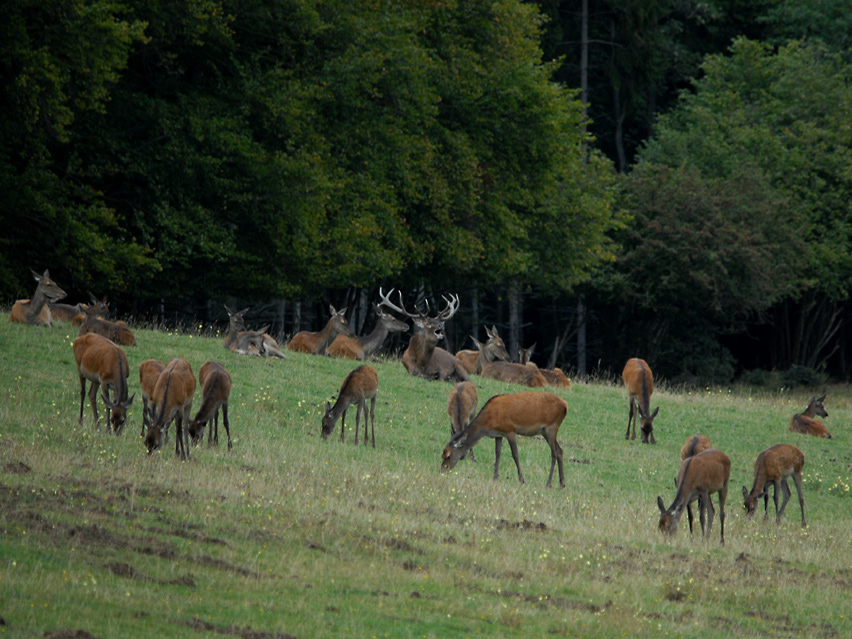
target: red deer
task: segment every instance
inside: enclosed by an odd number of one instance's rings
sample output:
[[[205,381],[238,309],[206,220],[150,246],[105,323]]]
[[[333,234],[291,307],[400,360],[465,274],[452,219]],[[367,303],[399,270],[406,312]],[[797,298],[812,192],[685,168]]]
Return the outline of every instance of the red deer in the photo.
[[[813,416],[828,417],[828,414],[823,405],[826,394],[821,397],[812,396],[805,411],[801,413],[793,415],[790,421],[789,428],[790,431],[822,438],[832,439],[832,435],[822,421],[818,420]]]
[[[748,516],[753,516],[760,498],[764,498],[765,520],[768,515],[768,493],[770,484],[774,486],[774,500],[776,512],[776,525],[780,521],[791,495],[787,480],[791,475],[797,490],[801,513],[801,521],[802,527],[806,527],[802,486],[802,470],[804,463],[804,454],[795,445],[779,444],[762,451],[758,456],[754,465],[754,483],[750,492],[743,486],[744,507]],[[778,500],[779,488],[783,494],[783,501],[779,511]]]
[[[175,453],[183,460],[190,459],[190,450],[188,438],[188,430],[183,427],[189,424],[191,407],[196,386],[196,381],[190,363],[180,358],[171,359],[159,377],[152,398],[153,403],[156,408],[154,417],[145,437],[145,443],[149,455],[163,446],[165,433],[173,420],[176,424],[176,434]]]
[[[348,337],[342,334],[337,336],[329,347],[328,352],[331,356],[367,361],[381,349],[390,332],[400,332],[408,330],[408,325],[404,322],[381,310],[374,302],[372,306],[377,316],[375,328],[369,335],[361,337]]]
[[[554,394],[528,391],[521,393],[498,395],[488,400],[466,429],[452,437],[442,452],[442,471],[450,471],[481,438],[487,436],[495,439],[495,463],[493,480],[499,477],[499,464],[503,437],[508,440],[517,470],[520,483],[526,483],[520,468],[517,446],[517,435],[533,437],[541,433],[551,449],[551,464],[547,487],[551,486],[554,467],[558,464],[560,486],[564,488],[563,451],[557,440],[558,430],[567,413],[567,402]]]
[[[229,427],[228,408],[229,397],[232,385],[231,376],[219,362],[209,361],[201,366],[199,373],[199,381],[202,391],[202,402],[195,416],[189,423],[188,427],[190,438],[193,444],[199,444],[203,439],[205,427],[212,419],[213,423],[209,428],[208,437],[208,446],[212,443],[218,446],[218,416],[220,407],[223,415],[223,424],[227,435],[228,449],[232,450],[232,444]]]
[[[402,358],[402,363],[410,375],[430,380],[437,380],[454,382],[469,381],[469,377],[461,362],[452,354],[436,345],[443,337],[444,324],[458,311],[459,302],[458,297],[444,298],[446,304],[445,308],[432,318],[428,314],[428,303],[426,313],[409,313],[402,303],[402,295],[400,291],[400,306],[395,305],[388,299],[393,289],[385,296],[380,289],[381,304],[412,319],[418,330],[411,338]]]
[[[225,348],[239,354],[276,357],[282,359],[287,359],[276,340],[267,333],[268,325],[256,331],[250,331],[246,330],[244,315],[248,308],[242,310],[237,313],[225,306],[229,316],[229,331],[223,344]]]
[[[495,361],[482,364],[479,374],[484,377],[508,383],[521,385],[534,388],[543,388],[548,385],[546,380],[539,370],[516,363],[500,361]]]
[[[325,413],[322,419],[321,430],[322,438],[327,439],[339,418],[341,422],[341,430],[340,441],[344,442],[345,415],[348,408],[352,403],[357,404],[355,442],[357,446],[360,417],[363,410],[364,416],[364,443],[366,447],[368,436],[368,425],[372,423],[372,447],[375,448],[375,437],[374,414],[378,388],[378,375],[376,370],[368,365],[361,365],[348,374],[341,385],[338,397],[333,407],[327,401]],[[369,398],[371,403],[368,413],[366,406],[366,402]]]
[[[343,335],[349,337],[355,337],[344,315],[347,309],[345,307],[338,312],[331,304],[329,308],[331,316],[323,330],[318,332],[303,331],[295,335],[288,345],[288,349],[293,351],[311,354],[328,355],[328,348],[338,335]]]
[[[643,359],[633,358],[626,363],[622,374],[622,378],[629,394],[629,417],[625,439],[636,439],[635,429],[637,421],[641,421],[641,443],[656,443],[653,433],[653,421],[659,412],[659,407],[652,412],[650,410],[650,398],[653,391],[653,377],[651,369]],[[631,421],[633,425],[632,438],[630,435]]]
[[[51,279],[47,269],[41,276],[31,269],[31,272],[38,284],[32,299],[17,300],[12,307],[9,318],[11,322],[42,326],[53,326],[50,309],[48,303],[65,297],[66,293]]]
[[[86,311],[90,306],[84,303],[80,303],[73,305],[52,302],[48,304],[50,309],[52,320],[70,323],[74,326],[78,327],[85,321],[86,315]],[[109,306],[106,299],[100,301],[91,296],[92,304],[97,306],[95,313],[96,317],[104,319],[109,319]]]
[[[705,451],[711,449],[712,445],[708,437],[704,435],[696,435],[687,439],[681,449],[681,459],[683,460]],[[690,533],[693,533],[693,525],[694,519],[691,504],[687,504],[687,510]],[[675,480],[675,486],[677,489],[677,477]]]
[[[143,405],[143,419],[142,430],[140,436],[144,436],[147,429],[150,425],[152,415],[156,410],[151,401],[156,385],[158,379],[165,367],[160,361],[154,359],[150,359],[142,362],[139,366],[139,374]]]
[[[459,382],[449,394],[447,410],[451,421],[451,437],[463,431],[474,417],[478,401],[477,391],[473,383],[469,382]],[[475,461],[474,451],[470,449],[470,455],[471,461]]]
[[[86,382],[91,382],[88,394],[97,428],[99,421],[97,406],[97,397],[98,389],[103,386],[102,398],[106,406],[107,414],[107,430],[111,422],[113,431],[116,435],[120,434],[125,424],[128,409],[136,395],[128,396],[128,387],[129,367],[127,357],[123,350],[113,342],[96,334],[88,334],[76,338],[72,345],[81,387],[80,396],[80,412],[79,423],[82,424]],[[113,388],[113,400],[109,398],[109,388]]]
[[[456,353],[456,356],[461,362],[468,374],[477,373],[478,361],[480,351],[485,353],[485,362],[490,362],[496,360],[506,361],[510,359],[509,354],[501,337],[500,337],[495,325],[490,329],[486,328],[487,339],[484,346],[475,338],[471,338],[478,350],[463,350]]]
[[[92,334],[92,333],[100,335],[118,344],[126,346],[136,346],[136,337],[124,321],[114,322],[104,319],[98,316],[103,312],[103,306],[100,302],[87,307],[84,311],[85,319],[80,326],[79,335]]]
[[[548,386],[571,389],[571,382],[560,368],[550,369],[543,369],[538,367],[531,359],[532,354],[535,348],[536,344],[534,344],[530,347],[525,349],[519,347],[519,363],[538,370],[546,380]]]
[[[724,544],[724,531],[725,515],[724,506],[727,494],[731,463],[729,457],[714,448],[682,460],[676,483],[677,489],[674,501],[670,507],[666,508],[662,498],[658,496],[657,503],[661,513],[659,524],[660,531],[667,535],[673,535],[677,530],[684,508],[694,501],[699,499],[700,521],[704,538],[709,538],[715,512],[711,499],[712,493],[719,493],[721,543]]]

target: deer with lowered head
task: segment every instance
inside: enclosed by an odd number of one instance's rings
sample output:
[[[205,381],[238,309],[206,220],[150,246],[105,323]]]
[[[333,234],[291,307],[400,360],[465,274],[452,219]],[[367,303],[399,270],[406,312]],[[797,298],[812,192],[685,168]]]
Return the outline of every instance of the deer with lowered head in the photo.
[[[155,414],[145,436],[145,444],[149,455],[163,446],[166,432],[173,420],[176,425],[176,433],[175,454],[180,456],[182,461],[190,458],[188,428],[193,398],[196,387],[196,380],[189,362],[181,358],[176,358],[169,361],[158,379],[151,399],[155,408]]]
[[[519,462],[517,443],[517,435],[532,437],[541,434],[551,448],[551,466],[546,486],[551,487],[554,467],[558,465],[560,486],[564,488],[563,451],[557,440],[558,430],[567,413],[567,402],[555,394],[529,391],[520,393],[497,395],[488,400],[476,416],[463,431],[453,436],[442,452],[442,471],[450,471],[482,437],[488,436],[495,439],[495,463],[493,481],[499,477],[499,464],[503,438],[508,440],[517,471],[520,483],[525,483]]]
[[[661,496],[656,499],[661,513],[659,524],[660,531],[670,536],[676,532],[685,507],[697,500],[699,501],[700,520],[703,536],[709,538],[715,513],[711,498],[712,494],[719,493],[721,543],[724,544],[725,503],[727,495],[731,464],[729,458],[723,453],[715,449],[710,449],[687,458],[682,461],[676,481],[676,495],[670,507],[666,508]]]
[[[686,459],[706,450],[712,449],[712,445],[708,437],[704,435],[696,435],[687,439],[681,449],[681,460]],[[692,535],[694,519],[691,504],[687,504],[687,509],[689,529]],[[675,486],[677,489],[677,477],[675,480]],[[700,502],[698,507],[701,507]]]
[[[349,337],[341,334],[337,336],[328,348],[329,356],[366,361],[379,352],[390,333],[406,331],[409,327],[406,323],[384,312],[377,304],[371,303],[377,318],[376,325],[369,335],[358,337]]]
[[[455,382],[469,381],[469,377],[461,362],[453,355],[444,349],[437,346],[438,342],[443,339],[445,322],[452,318],[459,306],[458,296],[444,297],[445,308],[434,316],[429,316],[427,304],[427,313],[410,313],[405,309],[400,291],[400,304],[396,305],[389,301],[389,297],[393,289],[385,296],[380,288],[381,304],[412,319],[418,331],[410,338],[409,344],[402,357],[402,363],[410,375],[427,379]]]
[[[475,337],[470,336],[477,350],[469,349],[463,350],[456,353],[456,357],[460,360],[466,371],[470,374],[478,373],[481,368],[482,363],[490,362],[496,360],[506,361],[510,359],[509,354],[501,337],[500,338],[496,325],[491,328],[485,327],[487,339],[484,345],[479,342]],[[480,353],[484,353],[484,360],[479,359]]]
[[[90,382],[88,394],[97,428],[99,421],[97,406],[97,395],[99,388],[104,387],[101,396],[106,406],[107,416],[107,429],[112,424],[112,431],[117,435],[121,433],[127,418],[127,410],[133,401],[135,394],[128,397],[128,387],[129,367],[127,357],[123,350],[113,342],[99,335],[87,334],[76,338],[72,345],[81,388],[80,395],[80,410],[79,423],[82,424],[84,404],[86,393],[86,380]],[[109,396],[110,387],[113,391],[113,400]]]
[[[449,392],[447,410],[451,423],[451,438],[465,429],[471,421],[475,415],[478,401],[478,397],[476,389],[473,383],[469,382],[460,382]],[[471,461],[476,461],[472,448],[470,454]]]
[[[828,417],[828,414],[823,404],[826,396],[825,394],[821,397],[812,396],[805,411],[801,413],[794,414],[790,421],[789,426],[789,431],[823,438],[832,439],[832,435],[822,421],[815,418],[815,414],[821,417]]]
[[[653,377],[651,369],[643,359],[637,358],[630,358],[622,371],[622,378],[629,394],[629,416],[625,439],[636,439],[635,429],[637,422],[641,422],[641,443],[657,444],[653,435],[653,421],[659,410],[659,406],[651,413],[650,406],[650,398],[653,392]],[[630,435],[631,422],[633,426],[632,438]]]
[[[141,389],[143,405],[143,417],[142,430],[140,436],[144,436],[146,431],[152,422],[152,415],[155,414],[156,409],[151,400],[154,394],[155,387],[160,375],[166,366],[156,359],[150,359],[142,362],[139,366],[140,389]]]
[[[102,314],[104,305],[96,300],[93,300],[93,304],[84,309],[85,318],[79,329],[79,335],[83,335],[92,333],[100,335],[118,344],[126,346],[136,346],[136,338],[125,322],[121,321],[115,322],[104,319],[99,316]]]
[[[764,501],[765,515],[764,519],[768,518],[768,494],[770,486],[774,486],[774,500],[776,512],[776,524],[779,524],[791,495],[787,479],[792,476],[798,495],[801,512],[801,527],[807,527],[805,516],[802,486],[802,470],[805,460],[803,452],[793,445],[779,444],[762,451],[758,456],[754,465],[754,482],[750,492],[743,486],[744,507],[748,516],[753,516],[761,497]],[[783,501],[780,508],[778,502],[779,488],[783,495]]]
[[[571,389],[571,382],[560,368],[550,369],[546,369],[540,368],[533,362],[531,358],[536,345],[535,342],[530,348],[519,348],[519,363],[526,366],[539,370],[549,386]]]
[[[328,355],[328,348],[339,334],[352,338],[354,334],[345,318],[346,306],[339,311],[329,304],[330,317],[323,330],[316,332],[303,331],[296,334],[291,340],[287,348],[293,351],[311,354]]]
[[[228,449],[232,450],[232,442],[229,428],[228,405],[232,382],[230,374],[220,363],[213,361],[207,361],[202,366],[199,372],[199,381],[202,391],[202,402],[195,416],[188,424],[189,435],[192,443],[197,445],[203,440],[205,428],[210,421],[214,422],[209,426],[208,439],[208,446],[212,444],[218,445],[218,415],[221,407],[223,418],[223,424],[227,435]]]
[[[41,276],[34,271],[30,270],[38,285],[32,299],[17,300],[12,307],[9,318],[13,322],[36,326],[54,326],[48,303],[65,297],[66,293],[50,278],[47,268]]]
[[[321,424],[321,434],[323,439],[327,439],[333,430],[338,419],[341,419],[341,430],[340,441],[344,443],[345,417],[346,411],[351,404],[357,404],[355,442],[357,446],[360,417],[364,412],[364,445],[367,446],[368,432],[368,426],[372,424],[372,447],[375,448],[375,435],[374,418],[375,406],[378,390],[378,375],[376,370],[368,365],[361,365],[348,374],[341,385],[338,396],[334,406],[327,402],[325,412]],[[370,408],[368,413],[366,403],[370,399]]]
[[[256,331],[248,331],[245,324],[244,315],[248,310],[248,308],[238,312],[233,311],[226,304],[225,308],[229,316],[229,330],[223,344],[225,348],[239,354],[274,357],[281,359],[287,359],[286,355],[282,352],[277,341],[267,333],[268,325]]]

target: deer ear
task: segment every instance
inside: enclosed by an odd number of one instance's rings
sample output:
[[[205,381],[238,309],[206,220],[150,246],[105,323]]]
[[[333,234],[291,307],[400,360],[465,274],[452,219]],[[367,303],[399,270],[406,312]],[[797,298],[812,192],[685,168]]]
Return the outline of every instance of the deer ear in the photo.
[[[659,407],[657,407],[652,413],[650,417],[652,419],[654,419],[657,415],[659,411]]]
[[[743,497],[746,498],[747,498],[749,494],[749,493],[746,487],[744,486],[742,487]]]
[[[661,513],[665,513],[666,509],[663,501],[660,495],[657,499],[657,504],[661,512]]]
[[[37,282],[41,280],[42,276],[41,277],[38,273],[31,269],[31,272]],[[47,271],[45,271],[45,275],[43,276],[47,277]]]
[[[825,399],[826,398],[826,394],[825,394],[816,400],[819,402],[823,402]]]
[[[112,403],[106,394],[102,393],[101,392],[101,396],[106,406],[111,410],[117,405],[113,403]]]
[[[129,407],[132,403],[135,397],[135,393],[129,397],[124,404],[125,407]]]

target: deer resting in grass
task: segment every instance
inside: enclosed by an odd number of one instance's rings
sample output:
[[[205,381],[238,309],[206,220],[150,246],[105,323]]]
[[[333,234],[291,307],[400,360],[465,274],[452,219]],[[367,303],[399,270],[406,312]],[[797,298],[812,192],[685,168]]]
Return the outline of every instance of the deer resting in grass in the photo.
[[[787,479],[792,476],[798,495],[801,512],[801,526],[806,528],[806,524],[802,486],[802,470],[805,460],[803,452],[793,445],[779,444],[762,451],[758,456],[754,465],[754,479],[753,486],[750,492],[743,486],[744,507],[748,516],[752,518],[761,497],[764,501],[765,515],[764,519],[768,518],[768,494],[770,486],[774,486],[774,500],[776,512],[776,524],[779,524],[791,495]],[[780,509],[778,503],[779,487],[784,496]]]
[[[637,421],[641,421],[641,443],[656,443],[653,433],[653,421],[659,410],[659,406],[651,413],[650,406],[650,398],[653,392],[653,376],[650,368],[644,360],[637,358],[633,358],[628,360],[623,370],[622,378],[629,394],[629,416],[625,439],[635,440],[636,436],[635,429]],[[633,426],[632,438],[630,435],[631,422]]]
[[[136,337],[124,321],[113,322],[99,317],[102,313],[105,304],[97,301],[84,310],[85,319],[80,326],[79,335],[83,335],[92,333],[100,335],[118,344],[126,346],[136,346]]]
[[[491,328],[485,327],[487,339],[484,345],[479,342],[476,338],[472,337],[476,350],[463,350],[456,353],[456,356],[461,362],[466,371],[470,374],[479,373],[482,363],[490,362],[495,360],[506,361],[510,359],[509,354],[501,337],[500,338],[496,325]],[[484,353],[485,357],[482,361],[479,357],[480,353]]]
[[[208,447],[212,443],[218,446],[218,415],[221,407],[223,418],[223,424],[227,435],[228,449],[232,450],[232,442],[229,428],[228,405],[232,382],[230,374],[219,362],[209,361],[204,363],[199,372],[199,381],[202,391],[202,402],[195,416],[189,423],[188,428],[190,438],[193,444],[199,444],[203,439],[205,428],[212,419],[208,434]]]
[[[815,414],[821,417],[828,417],[828,414],[823,404],[826,394],[821,397],[812,396],[805,411],[801,413],[793,415],[790,421],[789,428],[790,431],[822,438],[832,439],[832,435],[822,421],[815,418]]]
[[[450,471],[481,438],[487,436],[495,439],[495,463],[493,480],[499,477],[499,464],[503,437],[508,440],[521,484],[525,482],[519,462],[517,443],[517,435],[532,437],[541,434],[551,448],[551,466],[546,486],[551,487],[554,467],[558,465],[560,486],[564,488],[563,451],[557,440],[558,430],[567,413],[567,403],[555,394],[528,391],[514,394],[497,395],[488,400],[476,416],[463,431],[453,436],[442,452],[442,471]]]
[[[478,397],[476,389],[473,383],[469,382],[460,382],[449,392],[447,409],[451,424],[451,438],[465,429],[468,425],[475,415],[478,401]],[[470,454],[471,461],[476,461],[472,448]]]
[[[330,304],[329,309],[331,316],[322,331],[316,332],[303,331],[295,335],[288,345],[288,349],[297,352],[322,355],[328,355],[328,348],[339,334],[352,338],[354,334],[345,318],[346,306],[338,311]]]
[[[428,314],[428,303],[426,313],[410,313],[404,307],[400,291],[400,306],[390,303],[389,297],[393,289],[385,296],[380,289],[381,304],[412,319],[418,330],[410,339],[409,344],[402,357],[402,362],[409,374],[426,379],[455,382],[469,381],[469,377],[461,362],[449,352],[437,346],[438,342],[443,339],[445,322],[452,318],[459,306],[458,296],[444,297],[445,308],[432,318]]]
[[[368,432],[368,425],[372,425],[372,447],[375,448],[374,414],[378,388],[378,375],[376,370],[368,365],[361,365],[348,374],[341,385],[337,400],[333,406],[327,402],[321,425],[322,438],[326,440],[333,430],[337,420],[341,419],[341,430],[340,441],[344,443],[345,417],[346,411],[351,404],[357,404],[355,442],[357,446],[360,418],[363,410],[364,416],[364,445],[367,446]],[[368,413],[366,405],[367,400],[370,400],[370,408]]]
[[[725,503],[727,495],[731,464],[729,458],[723,453],[715,449],[711,449],[687,458],[682,461],[676,482],[677,488],[674,500],[670,507],[666,508],[662,498],[658,496],[657,503],[661,513],[658,527],[665,535],[673,535],[677,530],[684,508],[694,501],[699,500],[700,521],[703,535],[709,538],[715,512],[711,499],[712,494],[719,493],[721,543],[724,544]]]
[[[223,347],[237,354],[260,356],[264,347],[263,334],[265,327],[259,331],[249,331],[245,329],[245,322],[243,316],[250,309],[246,308],[240,311],[234,311],[225,304],[225,308],[229,316],[229,330],[223,342]]]
[[[372,306],[377,316],[376,325],[370,334],[360,337],[349,337],[341,334],[337,336],[328,348],[328,352],[330,356],[366,361],[378,353],[391,332],[400,332],[408,330],[408,325],[404,322],[383,311],[379,306],[373,302]]]
[[[188,433],[188,427],[196,382],[191,366],[185,359],[176,358],[169,361],[157,381],[152,398],[155,408],[155,414],[145,436],[145,443],[149,455],[163,446],[166,431],[174,419],[176,426],[175,454],[180,456],[181,460],[190,459],[190,451]]]
[[[107,413],[107,430],[112,424],[112,431],[117,435],[121,433],[127,418],[127,410],[133,401],[135,394],[128,397],[128,387],[129,367],[126,355],[120,347],[108,339],[96,334],[88,334],[76,338],[72,345],[80,383],[80,410],[79,423],[82,424],[87,379],[90,383],[88,394],[97,428],[99,421],[97,406],[97,395],[99,388],[103,386],[102,398],[105,404]],[[109,398],[109,388],[113,389],[113,400]]]
[[[538,367],[531,359],[532,354],[534,351],[536,344],[533,344],[530,348],[519,348],[519,363],[534,369],[539,370],[549,386],[571,389],[571,382],[560,368],[550,369],[543,369]]]
[[[54,326],[48,303],[65,297],[66,293],[50,278],[47,268],[41,276],[34,271],[30,270],[38,284],[32,299],[17,300],[12,307],[9,318],[13,322],[36,326]]]
[[[152,422],[152,417],[155,413],[156,409],[151,400],[154,394],[155,387],[160,375],[166,366],[156,359],[150,359],[142,362],[139,366],[139,374],[143,405],[143,422],[140,436],[144,436],[146,431]]]
[[[704,451],[713,448],[709,438],[704,435],[696,435],[687,439],[681,449],[681,461]],[[692,535],[694,519],[690,503],[687,507],[688,520],[690,532]],[[675,486],[677,489],[677,477],[675,480]],[[700,502],[698,507],[701,507]]]

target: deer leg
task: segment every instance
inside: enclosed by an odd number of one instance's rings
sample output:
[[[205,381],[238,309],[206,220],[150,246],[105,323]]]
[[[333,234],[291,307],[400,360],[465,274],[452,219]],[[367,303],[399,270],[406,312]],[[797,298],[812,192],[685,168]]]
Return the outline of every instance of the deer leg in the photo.
[[[372,447],[375,448],[375,433],[374,414],[376,401],[376,397],[374,395],[371,399],[370,413],[371,429],[371,435]],[[366,416],[365,418],[365,445],[366,443]]]
[[[358,445],[359,441],[359,429],[362,412],[366,413],[366,400],[363,397],[358,400],[356,407],[356,422],[355,445]],[[366,415],[364,416],[365,422],[364,444],[366,445],[367,441],[367,420]]]
[[[97,408],[97,392],[100,386],[100,382],[95,381],[91,381],[89,390],[88,395],[92,409],[95,421],[96,428],[99,428],[99,420]]]
[[[766,481],[763,487],[763,492],[764,508],[765,512],[764,517],[765,521],[768,517],[768,502],[769,498],[768,489],[770,482]]]
[[[629,415],[626,434],[625,437],[626,441],[630,439],[630,431],[631,423],[634,418],[634,403],[632,397],[629,400]],[[634,435],[633,439],[635,439],[635,424],[634,427]]]
[[[502,437],[497,437],[495,440],[495,462],[493,480],[497,481],[499,474],[499,466],[500,456],[502,445]]]
[[[804,508],[804,502],[802,490],[802,479],[800,473],[795,473],[793,476],[794,483],[796,487],[801,510],[802,522],[802,528],[807,526],[805,517]]]
[[[691,506],[691,504],[687,504],[687,509],[688,521],[690,533],[692,536],[693,532],[694,516]],[[701,506],[699,502],[699,509]]]
[[[342,444],[344,442],[344,438],[345,420],[346,409],[344,409],[341,416],[341,431],[340,440]],[[356,443],[357,445],[357,440]]]
[[[86,393],[85,389],[86,383],[86,378],[82,375],[79,377],[81,386],[80,395],[80,407],[79,424],[82,425],[83,421],[84,404],[85,400]]]
[[[507,436],[511,451],[518,473],[519,482],[523,484],[525,481],[521,471],[517,446],[516,438],[513,433]]]
[[[550,437],[547,430],[543,434],[545,439],[549,445],[551,450],[551,464],[550,471],[547,483],[547,487],[551,486],[554,467],[558,463],[560,482],[560,487],[565,488],[563,461],[563,450],[554,437]]]
[[[779,524],[784,511],[790,498],[791,492],[788,484],[786,479],[783,479],[779,482],[781,487],[783,495],[783,499],[780,511],[776,514],[776,524]]]
[[[226,403],[222,405],[223,419],[223,425],[225,429],[227,436],[228,446],[228,450],[232,450],[232,442],[230,434],[229,426],[228,409],[228,404]]]
[[[707,507],[704,499],[700,495],[698,499],[699,503],[699,518],[703,537],[706,533],[706,525]]]
[[[724,546],[724,528],[726,516],[725,513],[725,506],[727,495],[728,486],[726,482],[719,492],[720,525],[721,535],[720,539],[720,543]]]
[[[715,515],[715,511],[710,494],[705,492],[702,496],[704,501],[706,501],[707,517],[707,525],[705,534],[705,538],[709,539],[712,527],[712,523]]]
[[[779,510],[779,504],[780,480],[773,480],[774,490],[773,495],[776,513],[776,521],[777,523],[780,517]]]

